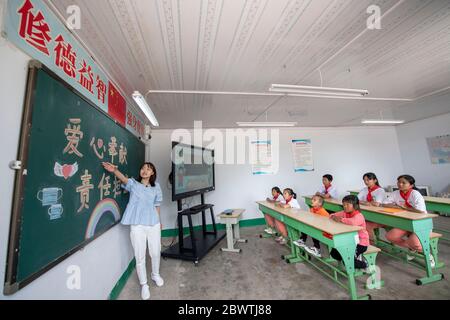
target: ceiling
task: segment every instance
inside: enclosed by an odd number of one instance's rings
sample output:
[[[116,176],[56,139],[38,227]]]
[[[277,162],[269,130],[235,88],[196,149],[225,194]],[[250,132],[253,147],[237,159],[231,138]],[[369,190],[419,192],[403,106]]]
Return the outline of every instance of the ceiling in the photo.
[[[204,127],[235,127],[237,121],[297,121],[300,126],[346,126],[361,125],[361,118],[393,118],[412,121],[450,112],[450,1],[446,0],[95,0],[45,0],[64,16],[68,6],[75,4],[81,8],[82,27],[76,33],[124,91],[129,95],[136,90],[145,93],[149,90],[193,90],[266,92],[272,83],[295,84],[368,89],[371,97],[418,99],[412,102],[327,99],[296,97],[256,97],[204,95],[149,94],[148,100],[162,128],[191,128],[194,120],[202,120]],[[381,30],[368,30],[366,22],[370,15],[366,11],[371,4],[381,7]]]

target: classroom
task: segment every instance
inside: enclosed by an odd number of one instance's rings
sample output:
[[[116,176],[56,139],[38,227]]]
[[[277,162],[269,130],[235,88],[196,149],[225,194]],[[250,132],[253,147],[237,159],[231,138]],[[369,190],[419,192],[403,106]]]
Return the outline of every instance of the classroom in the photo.
[[[0,182],[0,300],[180,300],[179,314],[214,315],[214,307],[190,305],[187,300],[222,301],[266,301],[225,312],[265,314],[277,300],[317,300],[326,301],[375,300],[450,300],[450,2],[446,0],[149,0],[0,0],[0,118],[4,120],[1,127]]]

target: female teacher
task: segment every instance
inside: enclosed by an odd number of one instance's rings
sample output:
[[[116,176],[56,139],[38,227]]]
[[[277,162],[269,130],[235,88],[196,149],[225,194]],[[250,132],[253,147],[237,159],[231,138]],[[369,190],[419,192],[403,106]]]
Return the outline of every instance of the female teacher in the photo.
[[[151,278],[159,288],[165,284],[159,272],[160,267],[161,245],[161,232],[162,226],[160,222],[160,207],[162,200],[162,192],[160,186],[156,181],[157,174],[155,166],[151,163],[144,163],[141,168],[138,179],[130,178],[125,177],[113,164],[104,162],[103,166],[108,172],[112,173],[123,183],[122,187],[130,193],[130,198],[122,220],[121,224],[131,226],[130,235],[136,261],[136,269],[141,287],[141,296],[144,301],[150,299],[150,290],[147,281],[146,264],[145,260],[146,256],[147,242],[152,263],[152,273]]]

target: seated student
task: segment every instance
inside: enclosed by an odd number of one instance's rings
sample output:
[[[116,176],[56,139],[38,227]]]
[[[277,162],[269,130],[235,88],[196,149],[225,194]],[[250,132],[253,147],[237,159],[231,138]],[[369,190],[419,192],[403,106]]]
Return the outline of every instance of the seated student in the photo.
[[[400,208],[409,211],[419,213],[427,213],[425,202],[424,198],[415,186],[415,179],[409,175],[403,175],[398,177],[397,184],[399,190],[392,192],[383,205],[385,207]],[[407,255],[408,260],[414,260],[414,253],[422,252],[422,247],[418,238],[414,233],[404,230],[396,228],[392,228],[386,235],[387,240],[396,245],[407,248],[411,251],[412,255]],[[429,258],[431,266],[434,267],[435,265],[434,257],[430,254]]]
[[[267,198],[267,201],[271,203],[283,203],[284,199],[281,191],[279,187],[273,187],[271,193],[272,191],[272,196],[271,198]],[[265,219],[266,221],[268,226],[264,231],[269,234],[272,235],[276,233],[275,226],[275,218],[267,214],[265,214]]]
[[[294,245],[305,248],[306,251],[317,257],[321,257],[321,252],[320,241],[313,238],[313,242],[314,246],[310,247],[306,246],[307,234],[302,233],[300,239],[293,242]],[[324,198],[320,196],[316,195],[312,199],[312,206],[310,210],[311,213],[326,217],[329,217],[329,214],[323,207]]]
[[[317,195],[321,196],[326,199],[333,198],[338,198],[338,193],[336,188],[332,185],[333,177],[332,175],[328,174],[327,174],[323,176],[323,181],[322,179],[323,185],[316,194]]]
[[[330,218],[337,222],[343,223],[348,225],[359,226],[363,228],[358,233],[359,238],[359,242],[356,249],[355,256],[355,268],[360,269],[367,268],[367,262],[363,258],[363,253],[366,252],[369,245],[369,237],[368,233],[366,229],[366,224],[364,216],[360,212],[359,201],[357,196],[353,195],[348,195],[342,199],[344,211],[340,212],[330,215]],[[330,254],[335,260],[342,261],[342,257],[338,251],[333,248],[330,253]]]
[[[295,192],[290,188],[286,188],[283,192],[283,196],[285,200],[284,203],[277,203],[276,205],[283,208],[295,208],[300,209],[300,206],[297,200],[296,201],[297,196]],[[275,240],[281,244],[286,244],[287,242],[288,235],[287,230],[285,224],[277,220],[275,220],[275,224],[277,229],[281,234],[281,236],[275,239]]]
[[[380,186],[377,177],[374,173],[366,173],[363,177],[364,182],[367,187],[362,190],[358,195],[358,199],[362,205],[374,206],[378,207],[382,205],[385,201],[386,193],[384,189]],[[366,222],[367,230],[369,234],[370,241],[373,242],[375,238],[374,229],[386,227],[383,225],[372,222]]]
[[[385,190],[380,186],[377,176],[373,173],[366,173],[363,177],[364,182],[367,188],[362,189],[360,193],[359,192],[358,197],[360,204],[364,205],[373,206],[381,206],[384,202],[386,194]]]

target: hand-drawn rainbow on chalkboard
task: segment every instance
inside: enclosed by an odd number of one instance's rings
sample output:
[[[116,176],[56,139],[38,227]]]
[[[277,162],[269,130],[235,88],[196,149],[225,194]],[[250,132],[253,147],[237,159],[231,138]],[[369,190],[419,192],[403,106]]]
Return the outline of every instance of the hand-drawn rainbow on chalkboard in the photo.
[[[121,219],[120,213],[120,209],[116,201],[112,199],[105,199],[100,201],[92,212],[89,221],[85,236],[85,239],[90,239],[95,235],[95,231],[99,222],[101,218],[108,214],[112,215],[116,223]]]

